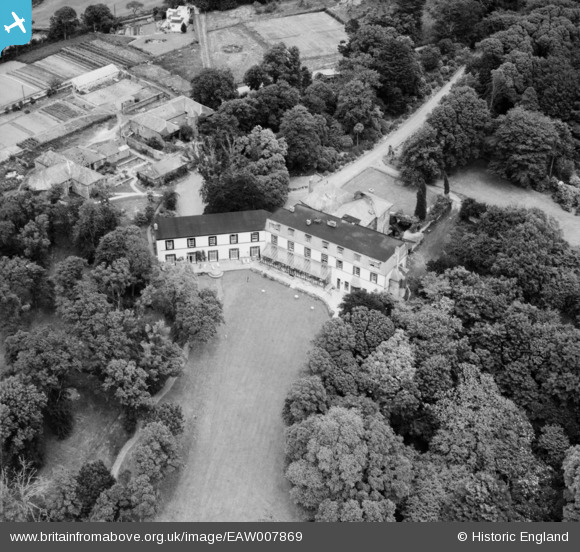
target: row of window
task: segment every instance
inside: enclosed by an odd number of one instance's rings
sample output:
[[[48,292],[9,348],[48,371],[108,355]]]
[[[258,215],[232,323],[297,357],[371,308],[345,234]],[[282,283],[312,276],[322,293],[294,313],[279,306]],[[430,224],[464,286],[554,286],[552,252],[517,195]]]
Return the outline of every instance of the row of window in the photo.
[[[304,257],[310,260],[311,256],[311,249],[304,246]],[[326,265],[329,259],[328,254],[322,253],[321,256],[321,264]],[[376,284],[378,280],[377,274],[370,272],[370,281]],[[343,271],[343,261],[339,259],[336,259],[336,268]],[[360,267],[356,266],[353,266],[353,275],[360,277]],[[294,252],[294,242],[288,240],[288,252]],[[272,244],[277,246],[277,236],[272,235]]]
[[[328,241],[322,240],[322,249],[328,250],[330,245]],[[270,223],[270,228],[275,230],[280,231],[280,225],[275,223]],[[338,256],[344,254],[344,247],[340,246],[336,246]],[[308,234],[304,234],[305,240],[307,243],[311,243],[312,239],[312,236]],[[354,258],[355,262],[361,262],[361,255],[354,253]],[[295,235],[295,230],[292,228],[288,228],[288,233],[291,237]],[[275,238],[277,241],[277,236],[272,235],[272,243],[276,243],[274,241]],[[375,264],[371,263],[371,266],[375,266]]]
[[[218,250],[209,250],[207,253],[207,258],[209,262],[216,262],[220,260]],[[240,256],[239,248],[233,248],[229,250],[228,256],[230,260],[239,260]],[[250,257],[260,257],[260,246],[250,247]],[[165,261],[170,262],[176,262],[176,254],[166,254],[165,257]],[[189,262],[195,262],[195,252],[192,252],[187,255]]]
[[[174,250],[174,240],[165,240],[165,250]],[[231,234],[229,237],[229,244],[238,244],[238,234]],[[187,247],[192,248],[196,247],[196,238],[187,238]],[[217,236],[209,236],[209,246],[217,246]],[[252,232],[251,235],[251,242],[259,242],[259,232]]]

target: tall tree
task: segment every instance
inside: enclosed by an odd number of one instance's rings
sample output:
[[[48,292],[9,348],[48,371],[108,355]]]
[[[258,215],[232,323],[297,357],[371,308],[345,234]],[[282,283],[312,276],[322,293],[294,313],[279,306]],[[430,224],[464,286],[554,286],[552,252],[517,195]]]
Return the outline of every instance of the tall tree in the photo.
[[[572,146],[570,132],[566,125],[557,122],[539,113],[526,111],[520,107],[516,107],[508,112],[506,116],[500,118],[498,127],[494,135],[493,146],[494,156],[489,166],[491,171],[507,179],[519,186],[543,189],[547,184],[548,179],[553,173],[559,158],[566,159],[572,156]]]
[[[286,158],[287,166],[292,169],[305,170],[314,167],[320,154],[321,140],[319,135],[317,122],[313,115],[302,105],[298,105],[285,113],[280,126],[280,136],[285,139],[288,148]]]
[[[108,33],[115,25],[115,18],[109,7],[102,3],[90,5],[85,9],[82,17],[84,25],[91,31],[98,31]]]
[[[72,8],[68,6],[64,6],[54,12],[54,14],[50,19],[49,37],[53,39],[68,39],[76,30],[80,24],[76,11]]]
[[[192,98],[202,104],[215,110],[225,101],[237,98],[237,91],[233,74],[230,69],[204,68],[191,80],[192,88]]]
[[[272,131],[257,126],[247,135],[236,139],[234,146],[234,155],[232,164],[235,169],[248,171],[256,177],[258,189],[263,199],[265,208],[272,210],[283,205],[287,199],[289,180],[289,176],[285,160],[288,151],[286,142],[283,138],[277,139]]]
[[[425,124],[423,127],[404,142],[400,158],[401,170],[401,178],[407,185],[418,187],[424,183],[429,184],[433,183],[440,175],[440,167],[444,165],[442,147],[438,137],[437,131],[429,124]]]
[[[427,119],[428,124],[437,132],[437,139],[441,147],[444,166],[449,169],[462,166],[479,157],[487,129],[491,121],[490,115],[486,102],[478,97],[474,89],[468,86],[453,87],[453,89],[432,112]]]
[[[427,193],[426,184],[423,180],[419,185],[416,196],[416,205],[414,214],[419,220],[424,221],[427,215]]]
[[[42,431],[42,412],[47,403],[46,395],[42,393],[32,384],[23,383],[20,378],[13,376],[1,380],[0,385],[0,434],[3,466],[12,466],[19,456],[36,461],[40,459],[35,455],[34,446]]]

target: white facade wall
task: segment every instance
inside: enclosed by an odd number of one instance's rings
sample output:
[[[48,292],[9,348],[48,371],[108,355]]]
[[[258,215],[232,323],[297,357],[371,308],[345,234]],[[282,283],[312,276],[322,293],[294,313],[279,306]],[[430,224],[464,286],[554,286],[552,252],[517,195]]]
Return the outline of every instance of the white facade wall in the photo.
[[[191,9],[187,6],[179,6],[174,9],[169,8],[166,13],[167,29],[172,32],[181,32],[181,26],[183,22],[188,26],[191,15]]]
[[[393,270],[398,267],[406,268],[407,260],[407,249],[405,245],[398,247],[393,255],[389,260],[381,262],[337,245],[331,242],[325,247],[321,238],[311,235],[309,241],[306,233],[298,230],[291,231],[287,226],[268,220],[266,230],[266,242],[275,245],[284,250],[289,250],[288,243],[293,242],[293,253],[306,258],[305,249],[310,249],[310,260],[322,263],[323,254],[327,256],[327,265],[332,271],[331,282],[332,286],[344,292],[350,291],[353,284],[370,292],[375,291],[384,291],[389,289],[389,279]],[[313,224],[313,232],[316,228]],[[277,225],[280,229],[276,230]]]
[[[237,249],[239,253],[239,258],[246,258],[251,256],[251,248],[258,247],[260,254],[266,242],[264,229],[258,231],[246,232],[234,234],[221,234],[213,236],[197,236],[189,238],[176,238],[172,240],[157,240],[157,254],[159,261],[188,260],[195,263],[195,251],[204,251],[206,256],[206,262],[212,262],[230,260],[230,251]],[[192,242],[187,243],[191,238],[195,239],[195,247]],[[231,236],[237,236],[237,243],[231,243],[235,240]],[[166,242],[173,242],[173,249],[168,248],[171,244]],[[217,252],[217,259],[212,257],[216,254],[212,252]],[[213,245],[214,241],[214,237],[217,244]],[[175,259],[170,256],[175,254]]]

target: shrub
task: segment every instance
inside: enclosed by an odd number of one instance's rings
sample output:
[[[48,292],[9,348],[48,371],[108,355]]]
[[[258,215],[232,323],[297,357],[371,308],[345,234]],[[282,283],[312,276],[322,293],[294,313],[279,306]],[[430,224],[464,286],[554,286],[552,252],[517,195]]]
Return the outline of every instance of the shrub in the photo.
[[[580,189],[561,181],[556,182],[552,193],[552,197],[565,211],[572,212],[580,208]]]
[[[454,57],[456,52],[456,48],[454,44],[450,38],[446,38],[438,41],[438,48],[441,53],[446,56]]]
[[[428,45],[420,51],[420,59],[424,69],[429,72],[435,70],[438,66],[441,59],[441,52],[437,47],[432,45]]]
[[[336,169],[338,160],[338,152],[334,148],[330,147],[323,147],[320,152],[319,157],[317,164],[317,169],[320,171],[333,171]]]
[[[466,198],[462,203],[459,215],[460,220],[467,221],[471,218],[478,218],[487,211],[487,206],[485,203],[481,203],[472,198]]]
[[[452,200],[447,196],[443,195],[439,195],[436,200],[436,202],[429,213],[429,220],[436,220],[447,213],[451,208],[452,204]]]
[[[159,139],[155,137],[150,137],[152,138],[147,139],[145,143],[150,147],[154,149],[162,151],[164,148],[164,142]]]

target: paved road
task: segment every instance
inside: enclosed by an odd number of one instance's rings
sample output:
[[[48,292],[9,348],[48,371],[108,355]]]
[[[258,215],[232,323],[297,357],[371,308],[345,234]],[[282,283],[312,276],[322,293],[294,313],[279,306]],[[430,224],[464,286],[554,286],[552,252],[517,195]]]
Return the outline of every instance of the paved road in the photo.
[[[416,111],[395,131],[385,137],[371,150],[360,157],[351,164],[346,166],[339,171],[332,174],[328,177],[328,182],[336,185],[340,187],[350,180],[366,168],[374,166],[381,167],[386,167],[382,160],[387,154],[389,145],[395,149],[401,145],[404,141],[421,128],[428,116],[432,111],[441,101],[444,96],[448,94],[451,88],[464,73],[464,69],[462,66],[454,75],[447,84],[442,87],[435,95],[428,100]]]

